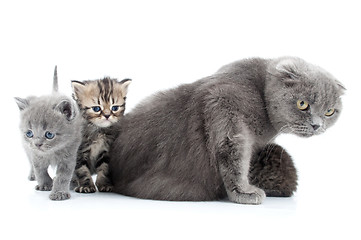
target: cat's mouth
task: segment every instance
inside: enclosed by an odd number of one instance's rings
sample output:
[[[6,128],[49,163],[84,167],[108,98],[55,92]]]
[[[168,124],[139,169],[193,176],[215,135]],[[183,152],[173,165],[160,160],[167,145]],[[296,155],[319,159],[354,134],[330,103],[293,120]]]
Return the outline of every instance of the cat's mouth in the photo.
[[[96,126],[101,127],[108,127],[112,125],[113,123],[114,122],[110,120],[112,119],[106,119],[102,118],[102,119],[97,120],[93,122]]]
[[[291,132],[302,137],[309,137],[323,133],[325,130],[322,126],[310,124],[295,124],[292,126],[290,126]]]

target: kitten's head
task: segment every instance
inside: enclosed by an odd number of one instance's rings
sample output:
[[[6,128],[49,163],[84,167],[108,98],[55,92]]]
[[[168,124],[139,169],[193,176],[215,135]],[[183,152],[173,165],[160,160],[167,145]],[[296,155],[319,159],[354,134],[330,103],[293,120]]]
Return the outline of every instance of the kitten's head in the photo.
[[[70,99],[64,96],[45,96],[43,97],[33,97],[25,99],[19,98],[15,98],[21,113],[20,129],[23,137],[24,143],[30,150],[40,153],[50,153],[62,149],[70,141],[75,140],[71,137],[74,136],[74,122],[78,121],[79,110],[75,103]]]
[[[274,126],[278,131],[285,132],[292,132],[299,136],[308,137],[322,133],[336,122],[342,109],[341,98],[345,89],[333,76],[321,68],[310,64],[301,59],[293,57],[284,57],[270,62],[268,70],[268,76],[266,84],[265,96],[267,103],[268,114]]]
[[[77,102],[83,113],[83,117],[89,122],[99,127],[108,127],[119,120],[124,115],[125,107],[125,103],[128,87],[131,81],[130,79],[126,79],[119,82],[115,79],[111,79],[108,77],[100,80],[78,82],[80,81],[72,81],[73,97]]]

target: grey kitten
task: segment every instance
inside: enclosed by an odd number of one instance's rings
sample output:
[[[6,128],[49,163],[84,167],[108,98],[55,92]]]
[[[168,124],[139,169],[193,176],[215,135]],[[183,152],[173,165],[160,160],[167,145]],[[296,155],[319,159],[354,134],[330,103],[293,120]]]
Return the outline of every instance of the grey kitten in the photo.
[[[324,70],[295,57],[285,57],[276,59],[263,59],[257,58],[242,60],[225,66],[213,75],[190,84],[186,84],[173,89],[156,94],[143,102],[121,120],[118,126],[119,135],[110,149],[110,169],[115,192],[126,195],[142,198],[183,201],[200,201],[221,199],[227,196],[231,202],[247,204],[261,204],[267,194],[271,196],[290,196],[297,188],[297,175],[291,158],[282,147],[271,143],[280,133],[293,133],[302,137],[308,137],[322,133],[335,123],[341,111],[341,102],[340,97],[345,89],[334,77]]]
[[[20,129],[22,134],[24,147],[31,164],[32,168],[29,178],[31,180],[37,179],[38,184],[35,190],[46,191],[51,191],[49,198],[52,200],[64,200],[70,198],[69,185],[72,177],[76,162],[76,154],[81,141],[81,134],[82,120],[77,106],[71,99],[57,92],[58,87],[57,80],[57,69],[55,66],[53,85],[53,91],[52,95],[39,97],[19,98],[15,98],[18,106],[21,112],[21,118]],[[48,175],[48,165],[57,166],[56,177],[53,179]]]

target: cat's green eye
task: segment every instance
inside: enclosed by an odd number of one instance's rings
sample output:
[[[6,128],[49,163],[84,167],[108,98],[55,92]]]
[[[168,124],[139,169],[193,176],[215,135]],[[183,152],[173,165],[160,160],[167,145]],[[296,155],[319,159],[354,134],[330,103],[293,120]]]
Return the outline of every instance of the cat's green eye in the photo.
[[[306,101],[302,100],[298,100],[297,103],[298,110],[299,109],[303,111],[305,111],[309,109],[309,103]]]
[[[325,116],[331,117],[329,116],[331,116],[335,113],[335,109],[331,108],[330,110],[329,108],[325,114]]]

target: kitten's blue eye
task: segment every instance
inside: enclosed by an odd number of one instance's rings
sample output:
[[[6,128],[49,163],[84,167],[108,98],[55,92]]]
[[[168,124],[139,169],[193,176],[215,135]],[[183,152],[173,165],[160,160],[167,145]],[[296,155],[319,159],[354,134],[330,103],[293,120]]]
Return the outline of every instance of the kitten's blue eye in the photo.
[[[119,106],[112,106],[111,110],[114,111],[114,112],[119,110]]]
[[[56,135],[48,131],[45,133],[45,137],[48,139],[53,139],[55,136]]]
[[[32,138],[33,136],[33,132],[30,130],[29,129],[26,133],[26,135],[28,138]]]
[[[101,109],[99,106],[96,106],[92,107],[92,108],[94,112],[98,112],[102,110]]]

